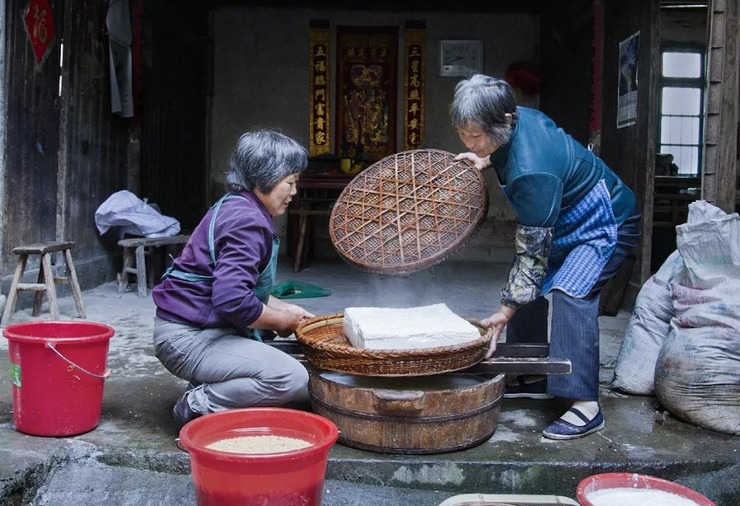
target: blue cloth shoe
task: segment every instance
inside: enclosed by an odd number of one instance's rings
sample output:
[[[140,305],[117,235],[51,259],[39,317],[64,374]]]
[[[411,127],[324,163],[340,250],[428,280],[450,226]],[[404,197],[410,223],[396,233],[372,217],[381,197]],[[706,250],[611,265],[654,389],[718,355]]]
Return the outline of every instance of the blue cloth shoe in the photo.
[[[183,427],[186,423],[202,415],[194,411],[190,407],[187,398],[190,391],[186,391],[180,399],[175,404],[173,408],[173,417],[177,425],[178,429]]]
[[[603,429],[605,425],[603,417],[600,409],[594,418],[590,419],[579,410],[573,407],[568,412],[573,414],[585,422],[585,425],[577,426],[560,418],[548,426],[543,432],[543,436],[550,439],[559,440],[567,440],[579,438]]]

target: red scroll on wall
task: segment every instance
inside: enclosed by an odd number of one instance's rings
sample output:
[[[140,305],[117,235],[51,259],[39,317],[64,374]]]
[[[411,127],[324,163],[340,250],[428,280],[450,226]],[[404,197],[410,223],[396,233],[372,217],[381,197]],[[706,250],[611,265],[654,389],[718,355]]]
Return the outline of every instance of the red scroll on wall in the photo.
[[[347,151],[350,157],[365,162],[378,160],[396,152],[396,118],[398,47],[398,27],[352,27],[338,26],[337,31],[337,151]]]
[[[424,112],[425,78],[424,52],[425,42],[425,25],[423,21],[407,21],[404,30],[404,69],[403,142],[404,150],[412,150],[421,148],[424,137]]]
[[[310,25],[309,99],[310,110],[309,115],[310,134],[309,145],[309,156],[313,157],[331,152],[330,95],[330,22],[323,20],[311,20]]]

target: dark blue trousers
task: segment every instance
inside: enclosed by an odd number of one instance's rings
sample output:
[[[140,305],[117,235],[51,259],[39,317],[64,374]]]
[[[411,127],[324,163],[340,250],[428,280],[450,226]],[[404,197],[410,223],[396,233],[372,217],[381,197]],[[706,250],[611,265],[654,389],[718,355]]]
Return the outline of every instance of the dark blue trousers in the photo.
[[[556,289],[551,291],[552,305],[550,344],[550,357],[569,358],[572,365],[572,373],[563,375],[552,375],[548,376],[547,393],[552,396],[572,399],[592,401],[598,400],[599,373],[599,302],[602,289],[608,280],[612,278],[628,255],[634,250],[640,235],[640,214],[636,212],[618,229],[617,246],[612,256],[605,266],[591,291],[586,297],[576,298]],[[549,303],[545,297],[540,297],[519,309],[506,327],[506,342],[519,344],[532,343],[548,343],[548,317]]]

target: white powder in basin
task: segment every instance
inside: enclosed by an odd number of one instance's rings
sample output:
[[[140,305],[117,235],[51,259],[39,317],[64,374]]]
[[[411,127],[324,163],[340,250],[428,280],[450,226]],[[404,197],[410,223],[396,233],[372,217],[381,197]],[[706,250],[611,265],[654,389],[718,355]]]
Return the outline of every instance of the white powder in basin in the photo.
[[[343,328],[346,337],[354,347],[373,349],[394,349],[405,350],[457,345],[480,339],[481,335],[478,329],[468,321],[452,312],[444,303],[410,308],[393,308],[361,307],[347,308],[344,313]]]
[[[611,488],[598,490],[587,494],[586,498],[595,506],[632,506],[639,505],[662,506],[700,506],[694,501],[667,491],[651,489],[631,488],[623,487],[625,488]]]

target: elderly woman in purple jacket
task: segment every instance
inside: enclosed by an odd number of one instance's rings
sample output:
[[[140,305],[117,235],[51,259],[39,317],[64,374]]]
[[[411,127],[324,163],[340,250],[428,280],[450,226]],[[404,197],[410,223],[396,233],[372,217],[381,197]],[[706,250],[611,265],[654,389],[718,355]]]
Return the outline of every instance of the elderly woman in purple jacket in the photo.
[[[550,337],[550,355],[571,359],[573,373],[507,387],[507,397],[563,398],[571,408],[542,431],[545,437],[559,440],[578,438],[603,429],[604,420],[598,401],[599,379],[599,300],[601,289],[636,245],[640,232],[640,215],[634,194],[602,160],[555,125],[551,119],[539,111],[517,106],[512,89],[505,81],[484,75],[475,75],[458,83],[450,110],[452,123],[468,152],[459,154],[457,159],[469,159],[479,170],[492,167],[516,215],[517,225],[514,239],[515,255],[497,310],[481,322],[494,330],[489,356],[494,352],[497,338],[506,326],[506,342],[548,342],[548,308],[551,314]]]
[[[276,271],[279,243],[272,217],[284,214],[295,193],[299,175],[307,166],[307,151],[291,138],[272,130],[257,130],[242,134],[232,155],[226,181],[230,190],[205,215],[183,250],[152,294],[156,307],[154,334],[155,355],[171,373],[190,382],[186,391],[172,409],[178,427],[203,414],[250,406],[272,406],[305,400],[308,375],[303,365],[290,356],[262,342],[261,336],[274,332],[284,337],[293,333],[300,321],[313,315],[296,305],[287,303],[270,295]]]

